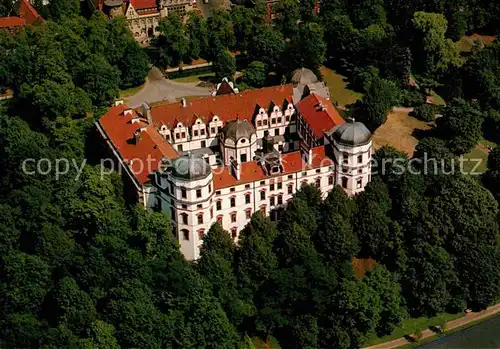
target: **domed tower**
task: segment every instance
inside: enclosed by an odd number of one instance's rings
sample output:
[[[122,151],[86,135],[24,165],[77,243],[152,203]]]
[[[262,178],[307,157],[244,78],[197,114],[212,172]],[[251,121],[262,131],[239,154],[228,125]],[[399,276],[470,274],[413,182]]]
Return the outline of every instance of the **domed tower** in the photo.
[[[317,77],[310,69],[304,68],[300,68],[295,70],[292,74],[291,81],[294,85],[307,85],[319,82]]]
[[[114,18],[125,15],[124,14],[123,9],[124,4],[123,0],[105,0],[104,3],[105,7],[104,8],[104,12],[107,13],[110,18]]]
[[[312,70],[305,68],[299,68],[292,73],[291,80],[294,86],[293,97],[294,104],[298,103],[298,102],[312,93],[319,95],[324,98],[329,99],[330,97],[329,90],[324,82],[320,81],[319,80]]]
[[[224,157],[224,162],[229,165],[232,160],[235,160],[239,163],[247,162],[252,160],[257,149],[257,136],[254,128],[246,119],[242,120],[238,119],[228,123],[223,127],[220,138],[221,150]]]
[[[215,221],[212,204],[210,203],[210,199],[213,195],[213,175],[210,165],[203,159],[189,153],[180,157],[173,161],[168,177],[170,186],[169,190],[170,196],[170,214],[175,225],[181,250],[188,260],[193,260],[199,258],[199,249],[203,242],[203,236],[207,233],[211,226]]]
[[[372,135],[363,123],[357,122],[352,118],[349,118],[345,124],[335,127],[330,134],[330,141],[333,145],[333,150],[336,161],[338,165],[336,183],[341,185],[349,195],[354,195],[364,190],[371,178]]]

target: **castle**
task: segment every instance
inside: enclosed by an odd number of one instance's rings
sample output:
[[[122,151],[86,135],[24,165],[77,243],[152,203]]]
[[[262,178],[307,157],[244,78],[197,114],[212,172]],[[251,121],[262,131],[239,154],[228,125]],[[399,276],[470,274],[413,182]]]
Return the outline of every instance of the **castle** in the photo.
[[[336,185],[341,185],[350,196],[361,192],[371,179],[372,134],[362,123],[343,119],[329,100],[328,89],[310,70],[300,69],[294,73],[291,84],[236,93],[232,84],[226,80],[219,84],[214,96],[155,106],[145,104],[135,109],[129,108],[119,101],[95,124],[136,191],[139,201],[146,207],[162,211],[169,215],[182,252],[188,260],[197,260],[204,236],[215,222],[219,222],[237,242],[239,233],[249,221],[253,213],[259,210],[270,216],[274,220],[279,219],[285,205],[303,184],[314,184],[325,196]]]

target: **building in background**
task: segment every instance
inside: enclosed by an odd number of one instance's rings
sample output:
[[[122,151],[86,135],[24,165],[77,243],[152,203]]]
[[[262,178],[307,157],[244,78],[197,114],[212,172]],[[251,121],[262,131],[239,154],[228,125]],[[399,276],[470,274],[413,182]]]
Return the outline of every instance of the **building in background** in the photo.
[[[10,31],[14,31],[21,27],[28,25],[34,25],[40,22],[45,21],[43,19],[28,0],[19,0],[14,7],[15,12],[16,16],[0,17],[0,30],[2,29]]]
[[[314,184],[325,196],[336,185],[341,185],[350,196],[362,191],[371,178],[372,135],[362,123],[343,119],[329,100],[306,86],[318,83],[311,71],[301,70],[304,77],[292,84],[233,93],[227,88],[224,94],[150,107],[147,103],[133,110],[119,102],[98,120],[97,127],[123,172],[132,182],[141,203],[146,207],[167,213],[171,218],[175,233],[185,257],[190,260],[197,259],[204,235],[216,221],[237,241],[240,232],[250,220],[252,214],[259,210],[268,215],[274,220],[279,219],[285,206],[303,184]],[[227,80],[218,87],[227,87]],[[300,95],[300,101],[293,98]]]

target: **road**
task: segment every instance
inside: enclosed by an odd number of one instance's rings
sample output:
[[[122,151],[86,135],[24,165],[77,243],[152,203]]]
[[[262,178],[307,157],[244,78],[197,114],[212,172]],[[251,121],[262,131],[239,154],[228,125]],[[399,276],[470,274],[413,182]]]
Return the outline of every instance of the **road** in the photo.
[[[167,100],[174,103],[176,99],[188,96],[207,96],[211,94],[210,88],[196,87],[196,83],[181,83],[166,79],[158,68],[154,67],[150,71],[144,87],[135,94],[124,98],[125,104],[132,108],[135,108],[139,106],[144,102],[151,103]]]
[[[500,313],[500,304],[496,304],[496,305],[489,307],[485,310],[475,313],[470,313],[460,318],[450,321],[446,325],[446,330],[448,331],[468,324],[468,323],[482,319],[498,313]],[[400,338],[395,340],[364,348],[365,349],[393,349],[401,347],[410,343],[404,338]],[[420,340],[430,337],[435,335],[435,333],[429,329],[425,329],[427,330],[422,331],[422,336]]]

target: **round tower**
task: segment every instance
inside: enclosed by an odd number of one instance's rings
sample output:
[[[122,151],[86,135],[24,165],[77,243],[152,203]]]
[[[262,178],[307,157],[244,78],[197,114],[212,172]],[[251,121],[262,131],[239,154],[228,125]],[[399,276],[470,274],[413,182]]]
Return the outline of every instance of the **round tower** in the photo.
[[[354,195],[364,190],[371,178],[372,135],[363,123],[357,122],[352,118],[348,118],[346,123],[336,127],[331,135],[334,155],[338,165],[336,173],[336,183],[342,186],[349,195]]]
[[[105,7],[104,8],[104,12],[107,13],[110,18],[115,18],[121,16],[125,15],[124,14],[123,10],[124,4],[123,0],[105,0],[104,3]]]
[[[170,171],[168,175],[170,199],[170,214],[175,225],[180,246],[183,253],[188,260],[196,260],[199,256],[199,249],[203,242],[203,236],[207,233],[211,226],[215,221],[211,199],[213,195],[213,175],[210,165],[202,158],[189,153],[173,161]]]
[[[242,120],[238,119],[228,123],[223,128],[221,134],[221,150],[223,154],[225,163],[229,165],[232,160],[235,160],[239,163],[250,161],[252,161],[254,155],[257,149],[257,136],[254,128],[246,119]]]

